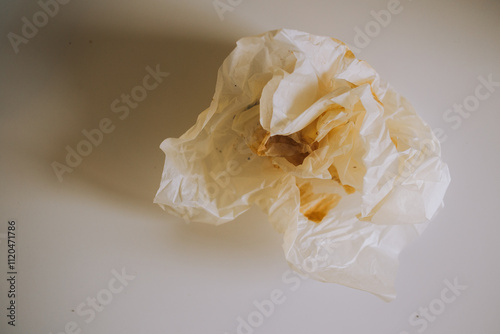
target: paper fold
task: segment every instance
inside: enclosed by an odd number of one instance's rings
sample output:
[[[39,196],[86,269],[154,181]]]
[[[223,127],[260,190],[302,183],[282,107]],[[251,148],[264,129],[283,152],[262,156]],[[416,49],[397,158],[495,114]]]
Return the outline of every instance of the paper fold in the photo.
[[[399,252],[422,232],[439,209],[450,180],[448,168],[441,160],[439,142],[430,129],[406,100],[389,85],[381,81],[373,68],[365,62],[357,59],[345,44],[334,39],[292,30],[282,29],[239,40],[235,49],[224,62],[219,71],[214,98],[209,107],[201,113],[195,125],[179,138],[168,138],[160,145],[166,156],[161,183],[154,201],[169,212],[187,220],[217,224],[229,222],[255,204],[263,210],[276,230],[284,235],[283,247],[286,259],[292,268],[316,280],[337,283],[371,292],[388,301],[395,297],[394,284]]]

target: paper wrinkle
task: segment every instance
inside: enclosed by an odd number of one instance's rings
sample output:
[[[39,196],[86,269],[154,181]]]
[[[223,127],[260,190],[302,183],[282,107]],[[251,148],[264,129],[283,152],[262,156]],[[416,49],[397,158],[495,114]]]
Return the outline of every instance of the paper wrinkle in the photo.
[[[368,291],[387,301],[395,298],[394,282],[398,263],[398,255],[405,246],[424,231],[429,222],[443,205],[443,199],[450,180],[448,166],[441,161],[440,144],[428,125],[418,116],[408,101],[380,79],[374,69],[364,61],[357,59],[344,43],[328,37],[316,36],[294,30],[280,29],[256,36],[242,38],[219,69],[214,97],[209,107],[201,113],[195,125],[179,138],[168,138],[160,146],[166,157],[161,183],[154,201],[168,212],[188,220],[218,225],[232,220],[256,204],[265,212],[274,228],[284,235],[283,249],[287,261],[293,269],[311,278],[325,282],[333,282]]]

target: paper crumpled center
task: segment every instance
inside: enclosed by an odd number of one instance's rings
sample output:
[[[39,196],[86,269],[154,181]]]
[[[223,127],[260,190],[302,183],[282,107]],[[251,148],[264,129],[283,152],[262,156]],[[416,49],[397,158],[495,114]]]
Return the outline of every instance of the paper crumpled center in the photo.
[[[160,145],[166,156],[161,184],[154,201],[171,213],[190,221],[218,224],[229,222],[255,204],[263,210],[276,230],[284,234],[283,252],[290,266],[299,273],[323,282],[333,282],[368,291],[386,300],[395,298],[394,284],[399,253],[407,244],[422,232],[440,207],[450,180],[448,168],[440,159],[440,145],[433,133],[408,102],[389,85],[381,81],[373,68],[365,62],[356,58],[345,44],[334,39],[292,30],[283,29],[240,39],[219,70],[214,98],[208,108],[200,114],[195,125],[179,138],[168,138]]]

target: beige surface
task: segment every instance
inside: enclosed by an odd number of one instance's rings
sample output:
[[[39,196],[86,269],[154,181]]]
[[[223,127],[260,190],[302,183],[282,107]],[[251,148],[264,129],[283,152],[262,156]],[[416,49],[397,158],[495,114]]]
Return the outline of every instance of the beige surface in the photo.
[[[22,36],[23,16],[32,21],[41,6],[4,1],[0,5],[1,46],[0,57],[0,237],[7,232],[7,219],[17,219],[17,327],[7,326],[7,242],[1,238],[0,333],[57,333],[61,332],[104,333],[238,333],[239,317],[256,321],[255,333],[419,333],[495,333],[499,327],[495,311],[499,309],[498,224],[497,212],[500,189],[498,166],[500,86],[488,90],[477,77],[500,81],[499,4],[495,1],[402,1],[386,28],[377,23],[369,11],[389,10],[391,1],[225,1],[237,5],[220,19],[211,1],[129,1],[85,2],[69,1],[15,52],[8,37],[10,32]],[[421,238],[402,253],[397,285],[398,298],[388,305],[370,294],[340,286],[299,279],[288,271],[281,251],[281,236],[274,232],[261,213],[255,210],[220,228],[196,223],[186,225],[151,203],[159,183],[164,156],[158,147],[163,138],[181,135],[211,101],[218,68],[238,38],[285,26],[338,38],[359,49],[358,56],[366,60],[409,101],[432,127],[443,129],[443,160],[449,164],[452,180],[443,209]],[[82,131],[95,129],[107,117],[113,130],[59,182],[52,165],[54,161],[64,163],[67,145],[74,149],[85,137]],[[158,65],[168,75],[125,117],[125,110],[114,113],[111,104],[123,94],[138,93],[146,75]],[[264,299],[274,301],[272,314],[259,317],[256,312]],[[473,103],[475,94],[483,98],[461,113],[446,111],[455,104]],[[356,29],[380,29],[363,43]],[[92,298],[96,297],[107,304],[92,317]],[[468,288],[455,294],[448,287],[455,279]],[[123,267],[130,279],[117,280]]]

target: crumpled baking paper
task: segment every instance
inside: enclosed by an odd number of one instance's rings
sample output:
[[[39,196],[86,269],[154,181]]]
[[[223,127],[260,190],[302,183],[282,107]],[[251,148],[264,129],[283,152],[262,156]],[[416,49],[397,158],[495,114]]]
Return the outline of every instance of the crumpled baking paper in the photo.
[[[394,284],[399,252],[422,232],[440,207],[450,180],[448,168],[440,159],[440,144],[430,128],[416,113],[408,101],[380,79],[374,69],[364,61],[357,59],[345,44],[335,39],[292,30],[283,29],[241,39],[219,69],[215,94],[209,107],[199,115],[196,124],[179,138],[168,138],[160,145],[166,156],[161,184],[154,201],[167,211],[188,220],[218,225],[232,220],[255,204],[267,213],[271,224],[284,236],[283,248],[286,259],[292,269],[310,278],[325,282],[333,282],[368,291],[387,301],[395,298]]]

